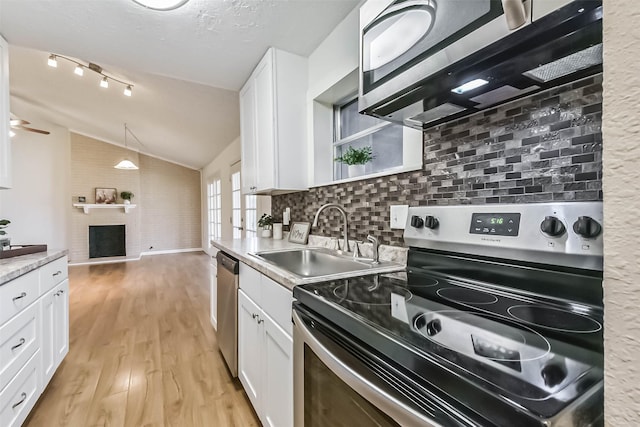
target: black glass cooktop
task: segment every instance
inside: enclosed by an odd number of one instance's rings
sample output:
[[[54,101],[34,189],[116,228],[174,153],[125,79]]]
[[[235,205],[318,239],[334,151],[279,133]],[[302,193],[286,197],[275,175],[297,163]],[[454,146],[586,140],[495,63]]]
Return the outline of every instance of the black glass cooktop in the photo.
[[[425,270],[416,269],[408,272],[377,275],[298,286],[294,290],[294,296],[299,302],[382,354],[405,365],[412,372],[423,372],[426,381],[430,380],[428,365],[435,364],[472,388],[528,411],[533,417],[547,418],[552,417],[586,391],[600,385],[603,377],[602,336],[602,312],[596,307],[547,295],[539,297],[530,290],[521,292],[441,274],[428,274]],[[438,386],[446,388],[448,380],[442,379]]]

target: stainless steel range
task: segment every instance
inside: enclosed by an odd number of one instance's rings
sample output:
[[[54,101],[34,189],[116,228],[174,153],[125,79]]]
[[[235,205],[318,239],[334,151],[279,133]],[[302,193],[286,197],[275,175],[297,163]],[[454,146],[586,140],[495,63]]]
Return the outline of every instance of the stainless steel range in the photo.
[[[404,240],[410,245],[408,266],[405,272],[304,285],[294,288],[295,426],[413,425],[420,426],[590,426],[603,424],[602,204],[597,202],[547,204],[435,207],[411,207]]]

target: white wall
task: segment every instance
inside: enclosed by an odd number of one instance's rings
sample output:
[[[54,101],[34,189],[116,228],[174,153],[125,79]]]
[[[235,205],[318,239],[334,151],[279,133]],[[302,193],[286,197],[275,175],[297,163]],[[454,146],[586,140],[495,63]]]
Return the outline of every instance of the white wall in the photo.
[[[317,97],[330,88],[358,67],[359,49],[359,6],[351,11],[336,27],[322,43],[310,55],[308,61],[308,79],[309,83],[308,94],[312,99]]]
[[[605,413],[607,426],[640,426],[640,230],[638,216],[640,209],[640,181],[638,177],[638,166],[640,162],[640,126],[638,122],[638,112],[640,108],[640,57],[634,54],[637,50],[637,41],[640,37],[640,4],[635,0],[604,0],[604,13],[603,150],[604,226],[604,239],[605,371]]]
[[[12,244],[34,244],[45,243],[51,248],[68,248],[70,239],[70,218],[67,212],[71,203],[70,188],[70,135],[68,129],[50,123],[40,118],[35,111],[22,101],[11,98],[11,111],[20,118],[30,121],[33,127],[51,131],[47,136],[25,131],[16,131],[16,136],[12,138],[13,188],[0,191],[0,217],[13,221],[7,230],[12,239]]]
[[[308,182],[312,185],[332,181],[333,177],[332,167],[322,167],[316,168],[315,165],[331,165],[333,160],[333,151],[330,143],[333,137],[332,119],[333,111],[333,104],[357,90],[358,81],[359,41],[359,5],[345,17],[309,57],[308,64],[307,119],[308,168]]]

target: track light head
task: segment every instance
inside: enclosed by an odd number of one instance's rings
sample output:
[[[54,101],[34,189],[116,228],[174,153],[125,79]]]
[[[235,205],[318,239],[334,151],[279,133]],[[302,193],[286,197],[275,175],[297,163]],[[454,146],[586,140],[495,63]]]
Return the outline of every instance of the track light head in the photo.
[[[81,65],[77,65],[74,70],[74,73],[79,76],[83,76],[84,72],[83,67]]]
[[[57,68],[57,59],[55,55],[51,54],[48,59],[48,62],[47,62],[50,67]]]
[[[124,95],[129,97],[132,96],[132,86],[128,84],[124,90]]]
[[[100,83],[100,87],[104,88],[108,88],[109,87],[109,83],[107,77],[103,77],[103,78]]]

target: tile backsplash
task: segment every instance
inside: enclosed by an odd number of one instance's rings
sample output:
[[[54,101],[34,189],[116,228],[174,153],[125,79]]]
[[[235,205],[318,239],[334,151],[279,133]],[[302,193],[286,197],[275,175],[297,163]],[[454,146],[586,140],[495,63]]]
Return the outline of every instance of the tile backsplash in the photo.
[[[389,225],[391,205],[407,204],[411,206],[504,203],[532,203],[536,202],[602,200],[602,76],[598,75],[525,98],[497,108],[429,129],[424,134],[424,164],[422,170],[313,188],[308,191],[272,197],[273,216],[279,221],[285,208],[290,206],[292,221],[312,221],[316,211],[322,204],[333,202],[343,205],[349,214],[349,238],[364,241],[367,234],[374,234],[384,244],[403,245],[402,230],[392,230]],[[312,230],[313,234],[340,237],[340,215],[335,209],[322,212],[318,227]]]

